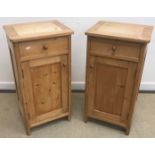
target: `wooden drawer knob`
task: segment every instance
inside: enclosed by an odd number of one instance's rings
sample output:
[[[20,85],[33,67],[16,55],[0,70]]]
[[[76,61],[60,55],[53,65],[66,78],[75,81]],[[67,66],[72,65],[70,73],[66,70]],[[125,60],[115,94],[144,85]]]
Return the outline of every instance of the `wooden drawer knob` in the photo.
[[[92,65],[89,66],[91,70],[92,69],[95,67]]]
[[[125,88],[125,85],[118,85],[118,87],[123,88]]]
[[[112,51],[115,52],[116,50],[116,46],[112,46]]]
[[[43,45],[43,50],[48,50],[48,46],[47,45]]]
[[[116,46],[114,46],[116,45],[112,46],[112,55],[115,55],[116,50]]]

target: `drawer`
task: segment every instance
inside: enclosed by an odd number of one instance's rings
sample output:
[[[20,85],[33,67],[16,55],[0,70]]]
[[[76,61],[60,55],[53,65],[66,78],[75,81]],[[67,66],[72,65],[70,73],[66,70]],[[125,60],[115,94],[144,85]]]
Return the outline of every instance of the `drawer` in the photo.
[[[112,40],[107,39],[103,39],[91,38],[90,45],[90,54],[100,56],[104,56],[116,58],[120,59],[124,59],[125,60],[138,62],[139,58],[140,51],[141,47],[140,44],[128,42]]]
[[[33,41],[19,43],[19,47],[20,55],[21,60],[24,61],[36,58],[40,58],[40,57],[56,55],[67,54],[69,51],[69,42],[68,37],[60,37],[56,38],[48,39]]]

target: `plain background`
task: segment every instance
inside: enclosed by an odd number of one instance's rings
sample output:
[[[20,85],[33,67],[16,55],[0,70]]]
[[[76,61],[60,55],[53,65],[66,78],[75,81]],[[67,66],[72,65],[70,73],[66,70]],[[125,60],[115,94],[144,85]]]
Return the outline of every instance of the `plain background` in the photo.
[[[4,31],[2,27],[3,25],[17,23],[29,22],[34,21],[51,20],[55,19],[60,21],[62,22],[69,27],[74,31],[74,35],[72,37],[72,89],[77,90],[79,90],[84,89],[85,79],[85,75],[86,53],[86,37],[85,33],[87,29],[94,25],[97,21],[101,20],[112,21],[125,22],[141,24],[151,25],[155,27],[155,19],[154,17],[150,18],[146,17],[131,17],[133,18],[126,17],[120,18],[122,17],[108,17],[110,18],[96,17],[92,18],[88,17],[83,18],[81,17],[72,17],[62,18],[58,17],[56,18],[52,17],[44,18],[36,18],[29,17],[23,18],[13,17],[15,18],[8,17],[10,18],[0,18],[0,89],[15,89],[13,76],[11,63],[10,61],[10,57],[7,45],[7,43]],[[155,33],[153,33],[151,42],[150,43],[148,47],[148,51],[145,63],[145,65],[140,89],[143,90],[155,90],[155,73],[152,68],[155,68]]]
[[[136,0],[93,0],[89,1],[79,0],[78,1],[74,0],[40,0],[36,1],[30,0],[15,0],[11,1],[9,0],[5,0],[0,2],[0,16],[3,17],[11,17],[9,16],[18,17],[68,17],[72,16],[77,17],[136,17],[155,17],[155,9],[154,0],[142,0],[144,1]],[[101,139],[64,139],[19,139],[0,139],[0,148],[1,154],[11,155],[24,155],[33,154],[42,155],[44,154],[49,155],[53,154],[60,155],[58,154],[65,155],[76,155],[83,154],[96,155],[100,154],[117,155],[127,155],[136,154],[147,155],[145,154],[154,155],[155,153],[154,145],[155,143],[155,139],[151,138],[152,139],[137,139],[133,138],[127,139],[109,139],[105,138]],[[151,69],[153,73],[154,71],[153,65]]]

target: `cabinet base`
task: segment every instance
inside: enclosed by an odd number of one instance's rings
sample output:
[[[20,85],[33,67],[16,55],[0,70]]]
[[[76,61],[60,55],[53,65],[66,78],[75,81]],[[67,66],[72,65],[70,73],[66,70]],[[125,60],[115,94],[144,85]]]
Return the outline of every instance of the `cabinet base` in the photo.
[[[68,112],[67,114],[63,114],[54,118],[50,118],[36,123],[34,124],[35,123],[31,124],[30,128],[26,127],[26,130],[25,128],[26,132],[26,133],[29,137],[31,134],[31,132],[33,128],[40,126],[52,121],[67,117],[67,118],[70,122],[71,118],[71,115],[68,115]]]
[[[123,129],[124,129],[126,135],[129,135],[130,131],[130,128],[127,128],[125,124],[122,124],[122,125],[119,123],[110,121],[110,120],[105,119],[101,118],[103,119],[94,117],[90,116],[92,117],[88,116],[90,117],[86,116],[85,115],[84,122],[87,123],[89,118],[92,119],[97,120],[108,123],[109,124],[111,124],[119,127]]]

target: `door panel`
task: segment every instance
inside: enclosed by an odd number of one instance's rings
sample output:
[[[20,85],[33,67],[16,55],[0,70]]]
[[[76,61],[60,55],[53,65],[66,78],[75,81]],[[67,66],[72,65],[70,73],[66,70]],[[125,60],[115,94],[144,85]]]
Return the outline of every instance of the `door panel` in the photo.
[[[68,108],[68,97],[66,93],[67,93],[68,89],[68,61],[67,56],[58,56],[60,57],[55,57],[45,58],[34,60],[22,63],[22,66],[24,74],[23,85],[24,83],[24,91],[26,92],[25,101],[26,101],[28,106],[27,106],[29,113],[31,122],[35,123],[39,120],[45,119],[50,117],[54,117],[60,114],[67,112]],[[64,81],[65,85],[63,83]]]
[[[112,114],[119,115],[121,114],[121,110],[124,96],[125,87],[125,83],[127,74],[127,70],[124,68],[117,68],[112,66],[100,64],[101,63],[97,63],[96,66],[96,86],[95,105],[95,109],[101,111]]]
[[[33,91],[33,95],[36,96],[34,99],[36,114],[37,115],[38,115],[49,112],[56,109],[62,108],[61,101],[61,68],[60,63],[53,63],[55,64],[36,67],[31,68],[32,87]]]
[[[97,117],[101,117],[113,120],[122,121],[126,120],[128,115],[128,110],[127,110],[130,105],[133,85],[135,73],[136,65],[135,63],[128,62],[116,60],[112,59],[95,57],[91,56],[89,60],[88,79],[88,102],[89,106],[88,111],[88,115]]]

